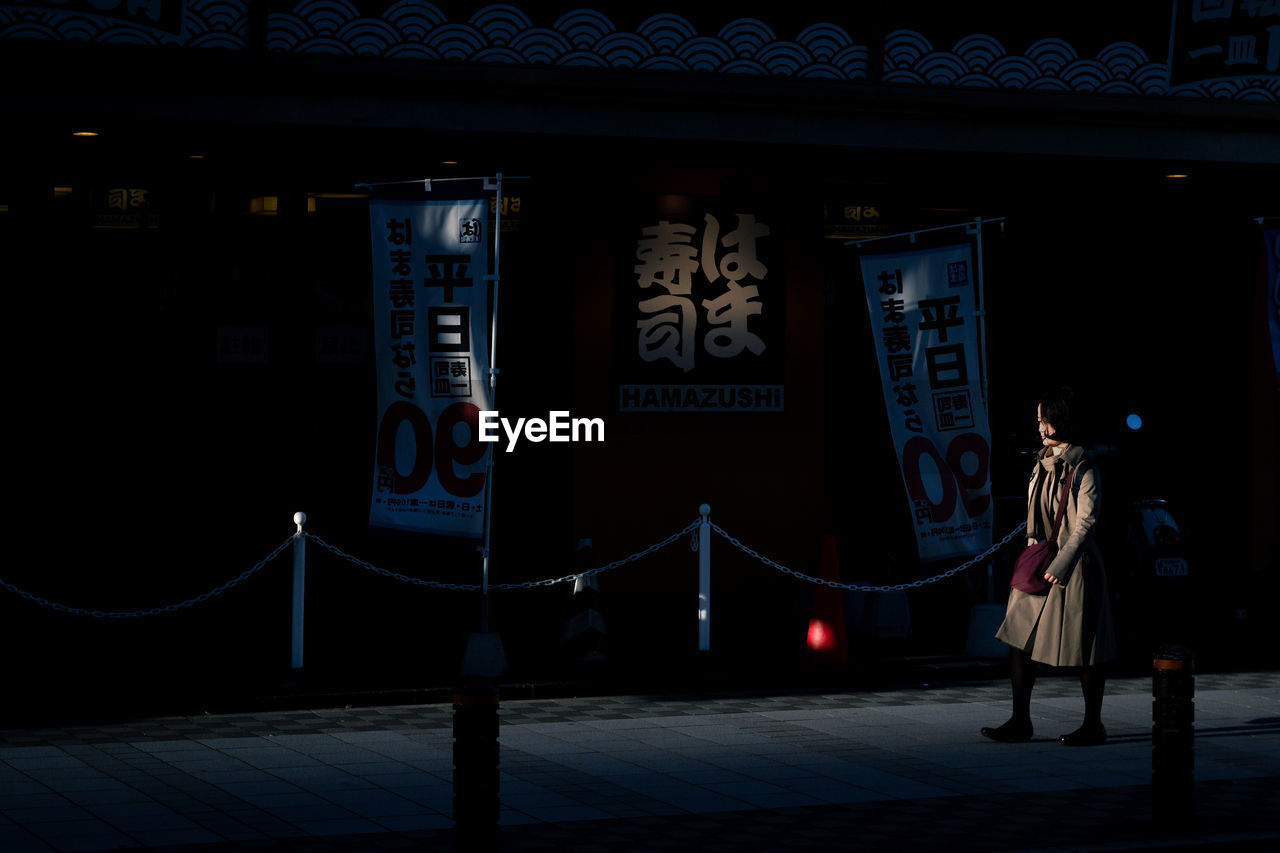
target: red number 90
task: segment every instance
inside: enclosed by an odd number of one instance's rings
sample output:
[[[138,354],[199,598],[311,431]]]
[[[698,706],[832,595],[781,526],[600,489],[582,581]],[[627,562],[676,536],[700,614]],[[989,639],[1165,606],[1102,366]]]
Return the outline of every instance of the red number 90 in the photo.
[[[398,401],[388,406],[380,425],[377,441],[377,467],[393,472],[393,494],[408,494],[418,491],[428,482],[434,464],[439,480],[446,491],[456,497],[472,497],[483,491],[486,475],[480,471],[459,477],[454,464],[471,465],[479,461],[487,450],[480,442],[478,424],[479,408],[472,403],[460,402],[451,405],[441,414],[434,437],[428,416],[417,406],[407,401]],[[402,475],[396,464],[396,439],[403,423],[409,424],[413,435],[415,454],[413,465],[408,473]],[[454,426],[465,422],[469,428],[469,438],[465,444],[456,443]],[[421,448],[433,448],[434,453],[421,453]]]
[[[909,496],[914,504],[924,500],[929,506],[931,520],[937,524],[952,517],[958,496],[969,518],[976,518],[985,512],[990,504],[990,495],[981,493],[988,483],[990,448],[984,437],[974,433],[964,433],[955,437],[948,446],[945,458],[940,454],[928,438],[916,435],[905,444],[902,454],[902,466]],[[929,496],[921,469],[921,457],[930,456],[938,473],[937,481],[942,488],[942,496],[936,504]],[[973,472],[966,472],[964,463],[967,453],[976,456],[977,463]]]

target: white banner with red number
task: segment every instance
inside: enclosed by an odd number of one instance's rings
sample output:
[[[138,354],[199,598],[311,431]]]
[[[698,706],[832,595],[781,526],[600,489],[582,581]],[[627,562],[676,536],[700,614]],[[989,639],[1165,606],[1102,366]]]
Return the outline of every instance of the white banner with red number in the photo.
[[[989,547],[992,540],[992,503],[990,493],[990,434],[980,372],[980,334],[976,313],[976,265],[972,247],[967,244],[892,254],[863,254],[861,266],[891,430],[906,489],[920,557],[925,562],[973,554]]]
[[[479,443],[478,413],[489,408],[488,341],[489,203],[487,199],[435,199],[418,201],[371,201],[373,294],[378,423],[370,520],[372,526],[473,538],[483,537],[486,466],[491,445]]]

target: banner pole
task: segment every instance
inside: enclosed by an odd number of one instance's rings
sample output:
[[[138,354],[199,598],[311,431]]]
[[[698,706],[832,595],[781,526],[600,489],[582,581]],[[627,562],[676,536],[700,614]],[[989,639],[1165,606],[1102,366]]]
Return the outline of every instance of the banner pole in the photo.
[[[979,362],[980,384],[980,391],[984,408],[990,419],[989,391],[987,371],[988,370],[985,331],[985,271],[983,249],[983,220],[979,217],[974,220],[973,228],[976,234],[976,285],[975,289],[976,303],[977,338]],[[988,560],[986,568],[986,594],[988,605],[994,602],[993,561]]]
[[[493,271],[487,278],[493,282],[493,305],[489,346],[489,405],[496,411],[496,384],[498,373],[496,362],[497,321],[500,280],[500,249],[502,190],[502,173],[498,172],[494,179],[485,178],[485,189],[495,189],[494,252]],[[491,543],[493,484],[495,453],[490,447],[485,484],[484,519],[484,538],[482,550],[481,619],[481,632],[489,632],[489,586]]]
[[[988,396],[987,359],[985,337],[985,301],[984,297],[985,273],[983,250],[983,222],[981,218],[974,218],[974,229],[976,233],[977,275],[977,285],[975,289],[977,299],[976,312],[978,340],[979,364],[982,400],[987,412],[990,412]]]

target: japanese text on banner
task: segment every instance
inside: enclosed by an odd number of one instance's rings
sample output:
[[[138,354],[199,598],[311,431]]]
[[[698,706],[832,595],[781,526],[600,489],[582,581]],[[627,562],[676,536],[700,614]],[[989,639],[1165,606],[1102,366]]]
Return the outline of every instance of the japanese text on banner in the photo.
[[[921,561],[929,561],[970,554],[990,547],[992,513],[989,472],[990,436],[978,362],[979,339],[974,296],[974,257],[968,244],[899,254],[863,256],[861,264],[890,426],[907,493]]]
[[[478,412],[489,407],[487,378],[488,368],[487,274],[489,267],[486,199],[376,202],[371,203],[374,303],[374,350],[377,363],[378,419],[370,525],[477,539],[483,534],[485,473],[489,447],[479,441]]]

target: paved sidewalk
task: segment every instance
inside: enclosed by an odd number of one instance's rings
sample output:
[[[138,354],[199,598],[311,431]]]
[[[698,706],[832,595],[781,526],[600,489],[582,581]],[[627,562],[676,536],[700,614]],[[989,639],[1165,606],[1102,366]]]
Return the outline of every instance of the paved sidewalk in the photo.
[[[565,851],[894,849],[963,851],[1185,849],[1280,850],[1280,673],[1198,675],[1196,683],[1196,821],[1187,831],[1171,833],[1150,824],[1150,678],[1114,679],[1103,711],[1112,739],[1105,747],[1073,749],[1056,744],[1056,734],[1074,729],[1082,712],[1078,684],[1069,676],[1041,677],[1033,701],[1036,740],[1025,745],[987,743],[976,732],[1008,717],[1007,685],[999,681],[893,690],[711,696],[668,696],[506,701],[501,708],[502,848]],[[451,706],[421,705],[167,718],[39,730],[0,730],[0,852],[148,848],[177,851],[280,850],[455,850],[451,816]]]

